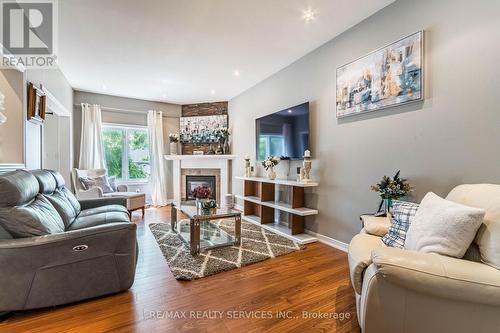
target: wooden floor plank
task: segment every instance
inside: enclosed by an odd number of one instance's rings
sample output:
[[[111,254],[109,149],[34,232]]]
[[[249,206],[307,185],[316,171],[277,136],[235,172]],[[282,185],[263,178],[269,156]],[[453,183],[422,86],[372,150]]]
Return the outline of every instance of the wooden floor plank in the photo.
[[[144,218],[136,213],[133,220],[138,226],[138,239],[140,251],[135,282],[130,291],[59,307],[17,313],[0,323],[0,332],[205,332],[360,332],[357,322],[354,293],[350,284],[346,254],[320,243],[308,244],[304,250],[198,280],[188,282],[175,280],[147,224],[157,222],[169,222],[171,209],[167,208],[148,209]],[[220,317],[194,319],[152,318],[152,314],[164,311],[185,311],[187,316],[202,313],[195,311],[221,312]],[[315,313],[349,313],[350,319],[339,320],[313,317]],[[303,318],[303,310],[312,317]]]

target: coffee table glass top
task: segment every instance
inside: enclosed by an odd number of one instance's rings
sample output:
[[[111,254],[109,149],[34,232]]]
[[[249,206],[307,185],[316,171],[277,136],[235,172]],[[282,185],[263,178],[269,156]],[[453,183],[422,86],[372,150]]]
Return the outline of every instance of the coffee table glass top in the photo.
[[[231,245],[235,243],[235,237],[229,234],[225,231],[219,227],[217,225],[218,220],[210,221],[201,221],[200,224],[200,241],[199,239],[200,250],[204,250],[208,249],[222,246],[227,245]],[[177,226],[178,230],[178,234],[183,238],[185,242],[190,243],[191,229],[190,220],[185,219],[179,221]]]
[[[174,209],[177,210],[189,218],[179,220],[175,217],[172,224],[173,231],[179,234],[185,243],[189,245],[192,253],[198,253],[201,251],[231,245],[239,244],[241,231],[241,213],[231,209],[221,208],[213,209],[210,213],[205,214],[194,206],[188,205],[175,206]],[[220,220],[227,218],[235,218],[234,235],[230,234],[218,226]]]

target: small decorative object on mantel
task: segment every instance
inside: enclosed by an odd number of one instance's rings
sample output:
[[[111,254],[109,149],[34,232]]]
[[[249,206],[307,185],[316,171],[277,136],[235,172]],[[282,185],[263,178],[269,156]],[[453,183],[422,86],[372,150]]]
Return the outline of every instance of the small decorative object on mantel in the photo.
[[[392,207],[392,200],[396,200],[404,196],[413,191],[413,187],[408,183],[407,179],[400,178],[400,171],[398,171],[393,178],[383,176],[380,182],[376,184],[371,186],[371,190],[378,193],[381,197],[382,201],[379,206],[376,216],[386,216],[390,211]],[[382,204],[384,207],[383,214],[379,214],[381,213]]]
[[[7,117],[1,112],[5,110],[4,106],[5,96],[1,91],[0,93],[0,124],[2,124],[6,122],[7,121]]]
[[[229,130],[226,128],[222,128],[220,131],[220,136],[222,145],[223,153],[227,155],[230,154],[229,138],[230,134]]]
[[[245,177],[251,177],[252,171],[251,173],[251,168],[250,159],[249,155],[246,155],[244,159],[245,161]]]
[[[204,151],[202,150],[193,150],[193,155],[199,155],[197,156],[201,155],[204,155]]]
[[[41,124],[45,119],[46,100],[46,96],[41,88],[36,87],[32,82],[28,82],[27,103],[28,107],[27,114],[27,120],[33,122]]]
[[[210,143],[208,150],[206,154],[209,155],[215,155],[216,152],[215,151],[213,147],[213,145],[214,144]]]
[[[280,161],[280,158],[277,156],[269,156],[266,160],[262,161],[262,165],[268,173],[268,177],[270,180],[274,180],[276,177],[276,173],[274,169],[274,167],[278,165]]]
[[[179,134],[172,133],[170,135],[169,133],[170,149],[170,154],[173,155],[177,155],[178,151]]]
[[[305,184],[313,182],[310,176],[311,167],[312,169],[311,155],[309,150],[304,151],[304,158],[302,170],[301,183],[307,183]]]

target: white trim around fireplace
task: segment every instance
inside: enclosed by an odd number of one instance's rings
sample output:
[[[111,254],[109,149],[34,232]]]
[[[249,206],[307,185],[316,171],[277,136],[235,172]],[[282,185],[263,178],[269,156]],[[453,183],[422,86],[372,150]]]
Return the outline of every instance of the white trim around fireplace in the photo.
[[[217,190],[220,195],[221,200],[226,196],[224,195],[231,193],[231,166],[232,160],[236,158],[236,155],[165,155],[165,159],[173,162],[173,203],[179,205],[182,201],[182,169],[216,169],[220,170],[220,188]]]

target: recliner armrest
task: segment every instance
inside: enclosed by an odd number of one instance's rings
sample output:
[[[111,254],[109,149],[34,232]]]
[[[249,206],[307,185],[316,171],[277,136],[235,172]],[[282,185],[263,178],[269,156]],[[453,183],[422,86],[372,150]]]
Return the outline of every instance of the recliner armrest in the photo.
[[[348,254],[348,258],[351,282],[356,293],[360,295],[362,290],[363,276],[365,270],[372,262],[372,251],[378,247],[385,246],[381,239],[381,238],[367,234],[359,234],[354,236],[349,245]]]
[[[89,199],[79,200],[81,207],[82,210],[94,208],[103,206],[114,205],[121,205],[125,207],[126,209],[127,205],[127,199],[128,198],[119,196],[120,197],[105,197],[101,198]]]
[[[425,294],[455,300],[498,306],[500,305],[500,271],[492,267],[482,263],[448,257],[436,254],[418,252],[386,247],[375,249],[372,253],[372,260],[382,278],[401,287]]]

